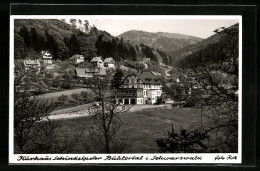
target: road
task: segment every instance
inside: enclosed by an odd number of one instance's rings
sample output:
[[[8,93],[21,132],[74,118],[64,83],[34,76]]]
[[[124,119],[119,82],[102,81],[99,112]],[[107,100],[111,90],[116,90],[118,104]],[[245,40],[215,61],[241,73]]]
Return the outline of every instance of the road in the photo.
[[[165,70],[165,74],[166,76],[171,74],[169,74],[169,73],[172,68],[171,66],[166,65],[162,63],[159,64],[165,68],[169,68]]]
[[[82,105],[66,109],[64,109],[52,112],[50,116],[49,115],[49,119],[54,120],[67,119],[71,119],[81,117],[85,117],[90,115],[90,113],[94,113],[93,114],[99,110],[101,110],[102,109],[96,106],[92,106],[92,104],[85,104],[87,105]],[[164,104],[160,105],[133,105],[135,106],[130,105],[120,106],[124,108],[120,109],[122,108],[118,109],[125,111],[122,113],[129,112],[133,112],[137,111],[146,110],[168,109],[172,107],[171,105],[167,104]]]

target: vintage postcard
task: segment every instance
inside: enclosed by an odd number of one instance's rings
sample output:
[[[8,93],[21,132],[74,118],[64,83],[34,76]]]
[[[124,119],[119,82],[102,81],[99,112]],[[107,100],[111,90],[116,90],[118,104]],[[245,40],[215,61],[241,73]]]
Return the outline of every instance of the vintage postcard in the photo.
[[[130,163],[165,164],[180,163],[229,164],[242,162],[241,152],[242,140],[242,104],[241,100],[242,80],[242,16],[185,15],[181,16],[169,15],[77,15],[73,16],[63,15],[52,16],[30,15],[10,15],[10,53],[9,160],[9,164],[64,163],[82,163],[86,164],[101,163],[117,163],[121,164]]]

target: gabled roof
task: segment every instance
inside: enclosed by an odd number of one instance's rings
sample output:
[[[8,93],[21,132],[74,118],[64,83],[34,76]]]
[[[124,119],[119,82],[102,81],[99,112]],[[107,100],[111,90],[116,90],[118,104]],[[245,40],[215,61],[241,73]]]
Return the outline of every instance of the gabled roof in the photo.
[[[73,59],[83,58],[84,60],[84,56],[83,55],[75,54],[77,55],[73,55],[70,59],[75,60]]]
[[[77,76],[84,75],[87,73],[91,73],[101,75],[106,75],[106,70],[104,69],[90,68],[75,68]]]
[[[114,63],[115,62],[113,58],[111,57],[107,58],[103,61],[108,63],[111,62],[109,63]]]
[[[91,61],[92,62],[103,62],[102,57],[93,57]]]
[[[135,75],[140,78],[143,83],[152,84],[161,84],[160,78],[159,77],[154,75],[154,74],[151,73],[153,72],[141,71],[135,74],[130,74],[127,76],[134,75]]]
[[[43,50],[39,53],[42,55],[47,54],[52,54],[47,50]]]
[[[24,60],[24,64],[27,65],[40,65],[40,64],[39,60]]]

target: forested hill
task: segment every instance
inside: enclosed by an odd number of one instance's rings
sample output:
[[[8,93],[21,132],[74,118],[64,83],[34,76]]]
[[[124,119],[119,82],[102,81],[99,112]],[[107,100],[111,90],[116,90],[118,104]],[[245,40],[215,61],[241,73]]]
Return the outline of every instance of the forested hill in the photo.
[[[170,54],[176,61],[180,61],[188,57],[188,58],[193,54],[198,52],[203,49],[207,48],[209,46],[214,46],[214,44],[218,43],[222,38],[224,34],[219,34],[218,32],[221,31],[217,29],[213,32],[216,32],[215,34],[202,41],[192,45],[190,45],[176,51],[172,51]],[[225,31],[234,30],[238,30],[238,24],[235,24],[235,25],[228,27],[230,28],[225,28]],[[222,29],[224,28],[219,28]]]
[[[139,45],[140,44],[144,44],[160,50],[162,51],[169,52],[180,49],[189,45],[198,43],[204,39],[196,37],[181,34],[160,32],[154,33],[142,31],[135,30],[131,30],[124,33],[118,36],[119,38],[123,37],[124,39]]]
[[[229,73],[234,71],[230,71],[234,68],[228,66],[228,62],[231,62],[233,66],[234,65],[238,65],[238,54],[239,26],[240,25],[236,24],[230,27],[218,29],[215,30],[216,34],[206,39],[199,43],[189,47],[180,50],[179,53],[180,54],[177,59],[177,64],[182,67],[193,67],[197,65],[201,65],[201,63],[207,64],[221,64],[222,70],[226,69]],[[226,62],[227,59],[229,61],[227,62]],[[223,61],[225,61],[224,63],[222,64]]]
[[[49,50],[53,55],[54,60],[65,60],[76,54],[84,55],[85,60],[91,60],[93,56],[112,57],[117,61],[125,60],[125,59],[134,61],[139,60],[145,57],[151,58],[152,61],[161,62],[168,64],[172,62],[171,57],[162,51],[150,47],[145,45],[139,46],[127,41],[122,38],[113,37],[109,33],[102,31],[95,27],[92,27],[90,31],[86,33],[81,31],[75,27],[63,21],[54,19],[18,19],[14,21],[15,28],[14,41],[15,54],[14,55],[15,59],[22,59],[27,57],[32,58],[39,58],[39,53],[43,50]]]

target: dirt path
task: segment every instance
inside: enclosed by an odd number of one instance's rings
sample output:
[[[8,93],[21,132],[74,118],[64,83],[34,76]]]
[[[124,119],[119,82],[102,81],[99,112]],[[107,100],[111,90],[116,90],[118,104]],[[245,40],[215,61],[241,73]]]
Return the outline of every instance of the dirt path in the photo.
[[[170,68],[166,70],[165,69],[165,74],[166,76],[171,74],[169,74],[169,73],[172,68],[173,67],[167,66]]]
[[[54,120],[67,119],[71,119],[81,117],[85,117],[90,115],[89,111],[94,113],[96,111],[97,107],[91,107],[91,105],[87,104],[89,105],[83,105],[76,107],[65,109],[54,111],[49,117],[49,119]],[[167,109],[171,108],[171,105],[168,105],[164,104],[162,105],[143,105],[125,106],[125,108],[123,108],[127,111],[122,113],[139,111],[144,110],[144,111],[155,110]],[[87,106],[91,108],[86,109]]]

